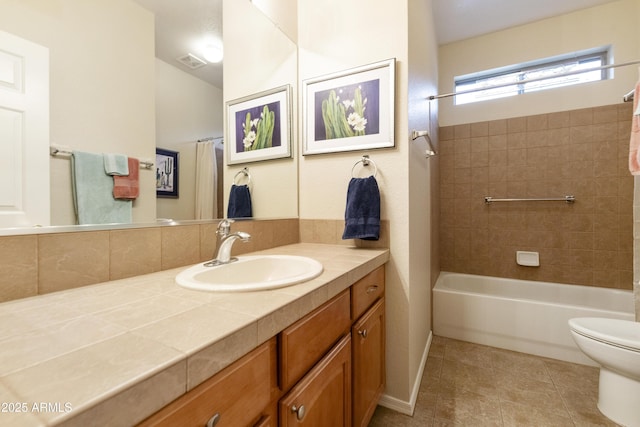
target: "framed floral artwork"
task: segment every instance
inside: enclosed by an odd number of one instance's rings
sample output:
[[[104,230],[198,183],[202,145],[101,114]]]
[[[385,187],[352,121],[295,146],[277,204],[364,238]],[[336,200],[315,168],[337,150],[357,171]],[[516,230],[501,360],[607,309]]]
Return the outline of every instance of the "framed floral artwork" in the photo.
[[[394,132],[395,72],[395,58],[336,73],[303,81],[303,155],[391,147],[395,146]]]
[[[229,143],[227,151],[228,155],[227,164],[236,164],[274,159],[291,157],[291,130],[290,85],[280,87],[235,100],[227,102],[227,131]]]

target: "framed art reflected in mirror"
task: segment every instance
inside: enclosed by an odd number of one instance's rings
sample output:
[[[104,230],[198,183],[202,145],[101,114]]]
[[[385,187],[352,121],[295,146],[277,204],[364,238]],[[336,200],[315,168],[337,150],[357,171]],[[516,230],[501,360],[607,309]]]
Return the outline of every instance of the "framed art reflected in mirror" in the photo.
[[[235,164],[291,157],[291,136],[290,85],[280,87],[228,102],[227,107],[227,127],[230,141],[228,153],[228,164]]]
[[[179,157],[179,152],[158,148],[156,150],[156,191],[157,197],[170,198],[179,198],[178,187]]]

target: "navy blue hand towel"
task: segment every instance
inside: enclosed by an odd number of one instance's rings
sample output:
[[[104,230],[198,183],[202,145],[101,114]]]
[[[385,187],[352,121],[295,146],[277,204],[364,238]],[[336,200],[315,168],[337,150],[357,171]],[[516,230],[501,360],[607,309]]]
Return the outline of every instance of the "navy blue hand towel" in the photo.
[[[371,176],[365,178],[352,178],[349,183],[347,195],[345,215],[345,228],[343,234],[342,239],[351,239],[378,240],[380,229],[380,195],[378,185],[375,177]]]
[[[249,188],[247,185],[237,185],[233,184],[231,188],[228,207],[227,218],[235,218],[252,217],[252,209],[251,198]]]

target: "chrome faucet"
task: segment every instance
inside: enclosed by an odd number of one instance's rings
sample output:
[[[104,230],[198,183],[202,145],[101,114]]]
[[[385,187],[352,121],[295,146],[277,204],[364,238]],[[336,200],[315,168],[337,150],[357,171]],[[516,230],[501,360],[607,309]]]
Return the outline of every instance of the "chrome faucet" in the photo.
[[[249,242],[251,237],[248,233],[240,231],[233,233],[230,232],[231,224],[235,221],[231,219],[223,219],[218,225],[216,232],[217,238],[217,254],[213,260],[205,263],[205,266],[212,266],[230,263],[231,262],[237,260],[237,258],[231,258],[231,250],[234,243],[237,239],[241,239],[244,242]]]

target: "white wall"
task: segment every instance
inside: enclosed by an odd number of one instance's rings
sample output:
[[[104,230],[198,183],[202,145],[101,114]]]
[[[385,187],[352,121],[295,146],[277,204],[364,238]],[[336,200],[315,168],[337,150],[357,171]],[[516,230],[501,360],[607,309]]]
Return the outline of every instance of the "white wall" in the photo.
[[[640,30],[637,21],[640,0],[620,0],[614,2],[477,37],[441,46],[439,52],[439,93],[453,93],[453,77],[471,73],[606,45],[613,45],[614,64],[639,60]],[[538,92],[485,102],[454,106],[452,97],[439,100],[439,119],[442,126],[577,109],[619,103],[623,95],[633,88],[638,78],[638,66],[615,68],[615,79]]]
[[[157,218],[170,218],[176,220],[195,218],[195,182],[196,160],[196,140],[204,138],[222,136],[224,127],[222,90],[184,72],[175,66],[156,59],[156,139],[157,147],[179,152],[179,198],[161,198],[157,200]],[[225,216],[219,212],[218,217]],[[222,179],[222,169],[219,173]]]
[[[225,55],[224,62],[224,103],[285,85],[291,85],[293,100],[297,95],[297,46],[261,12],[248,1],[223,0],[223,22],[234,22],[242,24],[224,26],[223,35]],[[292,150],[293,158],[281,159],[226,166],[224,170],[225,190],[225,217],[228,204],[228,193],[234,177],[243,167],[247,166],[252,178],[251,193],[254,218],[289,218],[298,216],[298,180],[297,141],[296,136],[297,122],[293,119],[292,134]],[[225,128],[225,139],[230,140],[228,132]],[[295,108],[292,113],[292,118],[296,117]],[[230,143],[224,145],[226,151]]]
[[[73,0],[30,0],[5,0],[0,3],[0,29],[44,46],[50,49],[50,136],[52,144],[67,146],[72,149],[94,152],[114,152],[151,160],[155,158],[154,49],[154,26],[152,14],[129,0],[95,0],[88,2]],[[70,162],[68,158],[51,158],[51,225],[67,225],[75,223],[71,191]],[[156,208],[154,175],[149,171],[140,170],[140,196],[134,203],[133,222],[146,222],[155,220]]]
[[[298,2],[299,81],[395,57],[396,61],[395,148],[307,156],[300,159],[300,218],[305,219],[343,219],[347,188],[353,165],[365,153],[371,156],[378,168],[377,180],[381,191],[381,217],[389,222],[391,259],[387,267],[386,307],[387,319],[387,384],[384,403],[402,411],[409,411],[419,365],[430,329],[429,244],[429,216],[423,214],[429,205],[430,166],[409,138],[409,127],[422,128],[429,125],[425,115],[412,115],[412,111],[427,111],[426,94],[432,90],[436,77],[436,56],[430,11],[432,3],[417,0],[395,1],[376,0],[368,2],[367,6],[339,0],[320,2]],[[416,38],[410,44],[409,37]]]
[[[409,322],[409,380],[420,380],[424,353],[431,330],[431,286],[440,271],[438,263],[432,261],[438,259],[437,246],[438,238],[437,211],[439,210],[438,197],[439,178],[438,173],[438,156],[425,159],[426,142],[423,137],[410,143],[409,162],[409,208],[409,240],[410,296],[408,301],[410,317]],[[408,43],[409,49],[408,106],[408,116],[409,130],[429,131],[433,143],[437,148],[438,138],[438,113],[437,104],[426,100],[427,96],[437,90],[438,62],[437,56],[438,50],[434,29],[431,1],[409,0],[409,22]],[[416,398],[417,388],[412,390],[412,399]],[[417,382],[411,387],[420,386]]]

